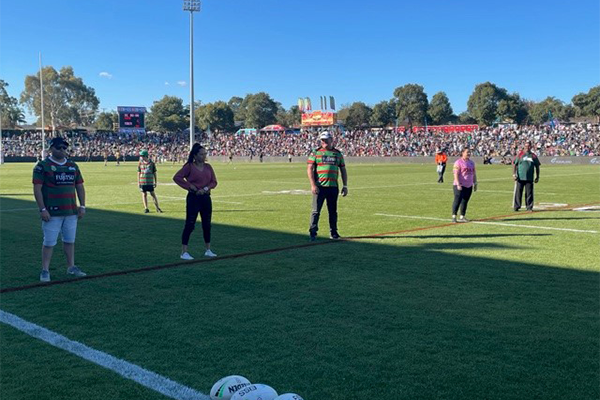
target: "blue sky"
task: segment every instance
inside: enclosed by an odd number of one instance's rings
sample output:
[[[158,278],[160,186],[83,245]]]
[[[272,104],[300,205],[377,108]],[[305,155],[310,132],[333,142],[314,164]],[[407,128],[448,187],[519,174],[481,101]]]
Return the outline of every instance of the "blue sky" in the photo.
[[[394,88],[409,83],[422,84],[430,99],[438,91],[446,91],[456,113],[464,111],[468,97],[477,83],[491,81],[528,99],[541,100],[550,94],[568,102],[576,94],[600,83],[600,6],[598,0],[558,1],[461,1],[437,0],[425,1],[375,0],[368,2],[329,0],[204,0],[201,13],[195,13],[195,98],[207,102],[264,91],[288,108],[296,103],[298,97],[311,97],[314,106],[321,95],[334,95],[338,105],[361,100],[371,105],[391,98]],[[37,72],[38,52],[42,52],[43,64],[58,68],[70,64],[86,84],[95,88],[103,109],[111,110],[120,105],[149,106],[166,94],[189,100],[189,20],[180,0],[43,0],[2,0],[0,4],[0,77],[9,83],[9,93],[17,98],[22,91],[25,76]]]

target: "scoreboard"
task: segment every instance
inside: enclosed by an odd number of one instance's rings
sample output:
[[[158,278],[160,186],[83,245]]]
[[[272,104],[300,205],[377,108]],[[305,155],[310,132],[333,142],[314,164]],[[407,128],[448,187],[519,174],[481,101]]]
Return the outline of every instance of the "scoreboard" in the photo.
[[[117,107],[119,118],[119,132],[126,133],[145,133],[145,119],[146,107]]]

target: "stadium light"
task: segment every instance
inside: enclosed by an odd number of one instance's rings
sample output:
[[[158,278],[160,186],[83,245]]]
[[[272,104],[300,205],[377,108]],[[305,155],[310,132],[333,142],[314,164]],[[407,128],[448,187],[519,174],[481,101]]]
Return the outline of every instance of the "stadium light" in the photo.
[[[194,143],[195,134],[194,111],[194,82],[193,59],[193,12],[200,12],[200,8],[201,0],[183,0],[183,11],[189,11],[190,19],[189,18],[190,24],[190,83],[189,81],[190,87],[190,151]]]

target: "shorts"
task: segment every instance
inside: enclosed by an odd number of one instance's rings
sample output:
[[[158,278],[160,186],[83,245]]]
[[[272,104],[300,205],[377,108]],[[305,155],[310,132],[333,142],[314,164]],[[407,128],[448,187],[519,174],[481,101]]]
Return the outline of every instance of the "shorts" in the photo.
[[[59,233],[61,234],[63,243],[74,243],[75,241],[78,217],[77,215],[70,215],[68,216],[52,216],[48,222],[42,220],[42,228],[44,236],[43,245],[48,247],[52,247],[56,245]]]
[[[154,190],[154,185],[141,185],[140,188],[140,192],[153,192]]]

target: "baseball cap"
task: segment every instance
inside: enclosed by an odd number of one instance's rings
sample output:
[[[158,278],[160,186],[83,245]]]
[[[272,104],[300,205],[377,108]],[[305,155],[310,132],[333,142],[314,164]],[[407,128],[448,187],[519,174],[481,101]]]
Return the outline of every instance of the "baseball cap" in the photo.
[[[331,139],[332,137],[332,136],[328,131],[324,131],[320,133],[319,139],[324,140]]]
[[[69,146],[69,143],[65,141],[62,137],[56,137],[50,140],[50,147],[56,147],[62,145]]]
[[[148,156],[149,154],[147,150],[141,150],[139,154],[141,155],[139,156]]]

